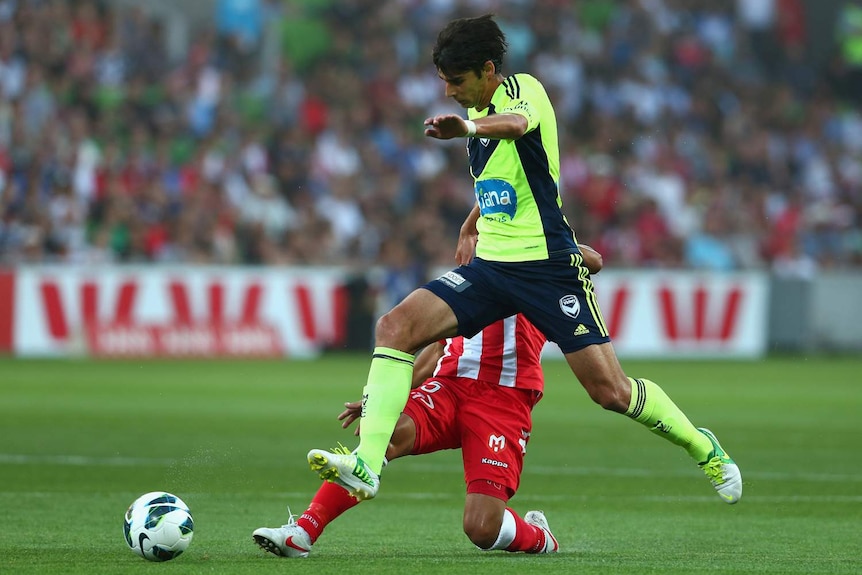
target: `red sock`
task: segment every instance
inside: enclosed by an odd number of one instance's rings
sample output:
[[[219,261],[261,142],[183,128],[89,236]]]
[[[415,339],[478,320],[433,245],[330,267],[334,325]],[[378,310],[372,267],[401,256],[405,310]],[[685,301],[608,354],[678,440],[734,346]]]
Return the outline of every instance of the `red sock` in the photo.
[[[312,543],[315,542],[328,524],[349,509],[357,505],[360,501],[349,494],[347,490],[336,484],[325,481],[318,490],[307,509],[295,523],[301,527],[308,533]]]
[[[528,524],[511,508],[507,508],[514,519],[515,523],[515,535],[513,540],[505,550],[513,552],[538,553],[545,545],[545,535],[544,531],[535,526]]]

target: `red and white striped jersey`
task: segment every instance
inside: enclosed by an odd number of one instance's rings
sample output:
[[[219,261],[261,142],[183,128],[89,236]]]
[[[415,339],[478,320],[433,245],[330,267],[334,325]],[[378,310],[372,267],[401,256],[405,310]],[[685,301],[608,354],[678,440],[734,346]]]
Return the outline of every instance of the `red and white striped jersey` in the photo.
[[[489,383],[497,383],[502,386],[543,391],[544,382],[541,367],[541,353],[546,340],[545,336],[522,315],[517,314],[498,321],[490,325],[471,338],[446,338],[443,353],[434,371],[434,376],[445,377],[460,377],[473,379]]]

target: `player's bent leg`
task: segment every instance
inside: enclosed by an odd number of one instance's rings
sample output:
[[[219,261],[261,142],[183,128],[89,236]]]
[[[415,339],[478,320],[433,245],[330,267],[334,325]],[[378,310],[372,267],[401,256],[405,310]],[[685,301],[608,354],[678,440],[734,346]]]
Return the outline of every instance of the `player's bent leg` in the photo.
[[[657,384],[647,379],[630,378],[625,376],[610,343],[589,346],[583,349],[566,354],[567,361],[575,374],[593,399],[607,409],[622,413],[647,427],[654,433],[683,448],[702,468],[724,502],[735,503],[741,497],[742,481],[738,467],[720,446],[714,436],[695,427],[681,410]]]
[[[529,511],[523,519],[512,509],[506,506],[506,501],[495,496],[475,492],[476,486],[481,480],[472,482],[468,489],[474,489],[467,496],[464,518],[464,529],[466,534],[477,547],[485,551],[500,550],[532,554],[553,553],[559,550],[558,542],[549,529],[546,519],[541,511]]]
[[[565,354],[566,360],[575,376],[587,392],[592,400],[608,410],[624,414],[629,405],[631,389],[624,372],[616,356],[611,343],[603,343],[593,345]]]
[[[468,493],[466,498],[463,521],[464,532],[474,545],[483,550],[493,549],[499,538],[506,508],[506,502],[496,497],[478,493]],[[498,548],[505,548],[512,541],[507,541],[505,546]]]
[[[426,289],[417,289],[394,308],[378,320],[375,332],[375,348],[362,401],[362,422],[360,428],[360,443],[357,449],[357,454],[373,472],[379,474],[382,469],[384,456],[397,421],[407,401],[412,382],[414,350],[445,336],[454,335],[457,330],[457,319],[448,304],[436,295]]]
[[[424,346],[443,338],[456,335],[458,324],[457,318],[448,303],[428,289],[418,288],[412,292],[391,310],[380,318],[375,327],[375,345],[397,349],[412,353]]]

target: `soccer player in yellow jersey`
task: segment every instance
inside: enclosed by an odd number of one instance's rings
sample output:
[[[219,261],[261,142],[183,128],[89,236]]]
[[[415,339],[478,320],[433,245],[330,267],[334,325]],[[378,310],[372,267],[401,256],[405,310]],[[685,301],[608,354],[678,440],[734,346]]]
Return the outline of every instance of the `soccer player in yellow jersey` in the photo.
[[[460,335],[470,337],[494,321],[521,312],[561,349],[575,376],[593,400],[606,409],[623,414],[684,449],[698,463],[724,502],[737,503],[743,491],[740,470],[709,430],[695,427],[658,385],[648,379],[627,377],[617,359],[575,236],[561,210],[557,127],[554,109],[540,81],[527,74],[503,75],[502,65],[507,46],[505,37],[491,15],[451,21],[438,35],[432,58],[447,95],[467,110],[467,119],[451,113],[425,119],[425,135],[437,139],[466,138],[470,172],[473,178],[476,203],[461,228],[456,251],[457,268],[417,289],[377,321],[373,356],[363,396],[360,444],[351,455],[315,449],[308,453],[309,464],[322,478],[342,485],[360,499],[374,498],[379,488],[379,476],[390,437],[410,392],[414,352],[442,338]]]

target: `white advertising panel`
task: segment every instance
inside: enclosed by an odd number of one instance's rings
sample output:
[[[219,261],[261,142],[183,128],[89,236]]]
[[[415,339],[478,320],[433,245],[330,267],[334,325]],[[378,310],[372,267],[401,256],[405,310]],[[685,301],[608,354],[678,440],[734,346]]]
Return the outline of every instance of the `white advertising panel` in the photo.
[[[34,266],[18,268],[3,277],[0,308],[13,311],[0,325],[0,341],[19,356],[48,355],[235,357],[313,357],[326,347],[339,345],[345,336],[347,305],[344,287],[345,270],[336,268],[140,267],[79,268],[64,266]],[[619,357],[641,358],[756,358],[766,353],[769,278],[763,273],[714,274],[685,271],[605,271],[593,277],[601,309]],[[547,356],[561,356],[552,343],[546,350]]]
[[[324,346],[337,342],[343,335],[345,307],[342,274],[339,270],[263,269],[205,267],[173,268],[137,267],[75,268],[65,267],[27,267],[16,270],[13,339],[14,352],[19,355],[180,356],[313,356]]]
[[[686,271],[603,271],[593,278],[603,316],[619,356],[638,358],[683,358],[687,357],[754,358],[764,355],[767,346],[768,280],[766,274],[754,273],[715,274]],[[548,344],[547,356],[560,355],[555,346]]]

